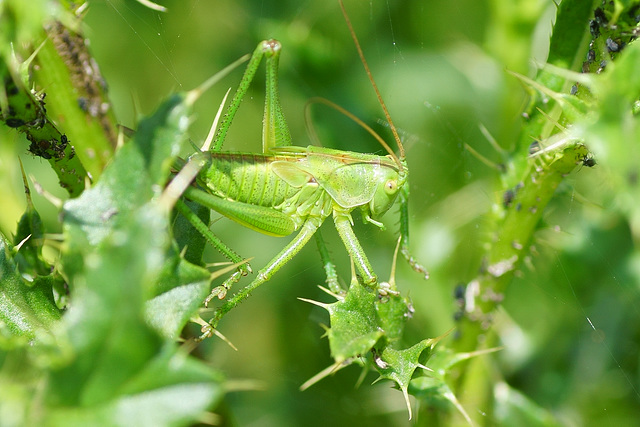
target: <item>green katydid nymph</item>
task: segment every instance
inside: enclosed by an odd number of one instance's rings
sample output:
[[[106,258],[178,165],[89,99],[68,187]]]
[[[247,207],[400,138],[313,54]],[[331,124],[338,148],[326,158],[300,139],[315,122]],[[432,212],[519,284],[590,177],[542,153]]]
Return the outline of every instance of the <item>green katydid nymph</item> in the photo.
[[[207,141],[203,150],[193,155],[190,161],[197,161],[203,166],[195,181],[199,187],[191,186],[184,192],[185,197],[222,214],[249,228],[269,235],[282,236],[298,233],[257,275],[253,281],[218,307],[210,324],[214,329],[223,315],[242,301],[256,288],[268,280],[310,240],[327,217],[332,216],[337,230],[364,284],[377,290],[377,278],[364,251],[353,230],[351,212],[356,208],[360,210],[364,221],[382,227],[378,220],[398,200],[400,204],[401,252],[414,269],[427,277],[428,273],[408,253],[408,171],[403,146],[374,81],[341,0],[341,8],[359,54],[399,148],[399,155],[395,154],[379,136],[375,136],[390,154],[382,156],[329,149],[317,146],[301,147],[291,145],[291,136],[281,108],[278,93],[277,67],[281,46],[277,40],[262,41],[253,53],[237,90],[211,140]],[[266,63],[266,89],[263,128],[263,153],[222,152],[222,144],[231,123],[263,57]],[[243,259],[217,239],[191,210],[181,202],[176,206],[231,262],[240,263]],[[223,299],[231,285],[251,270],[244,263],[224,284],[214,289],[205,303],[216,297]],[[373,130],[349,114],[355,120],[373,134]]]

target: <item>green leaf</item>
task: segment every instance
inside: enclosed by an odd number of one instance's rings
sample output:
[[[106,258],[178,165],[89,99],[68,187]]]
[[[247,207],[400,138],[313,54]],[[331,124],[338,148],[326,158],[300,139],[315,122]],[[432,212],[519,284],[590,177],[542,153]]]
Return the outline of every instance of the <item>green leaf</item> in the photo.
[[[129,426],[133,425],[143,427],[147,426],[152,427],[190,425],[195,418],[192,414],[202,412],[217,400],[220,390],[204,384],[177,384],[173,386],[157,389],[134,395],[126,395],[108,404],[95,407],[72,409],[63,409],[52,412],[45,425],[55,427],[116,426]]]
[[[11,253],[11,246],[4,236],[0,234],[0,346],[4,346],[21,338],[26,342],[35,338],[38,331],[46,331],[50,329],[55,321],[60,318],[60,313],[54,302],[50,286],[44,280],[30,283],[21,276]]]
[[[50,426],[70,426],[103,425],[126,426],[130,425],[143,426],[164,426],[189,425],[194,419],[194,415],[204,412],[222,397],[223,389],[221,385],[222,377],[215,371],[181,352],[176,352],[174,346],[164,346],[161,352],[154,358],[134,377],[124,386],[118,397],[104,404],[83,408],[60,408],[52,411],[48,419]]]
[[[147,302],[145,309],[145,316],[149,324],[163,336],[172,340],[176,339],[186,324],[201,307],[203,301],[210,292],[210,275],[208,271],[180,259],[180,263],[175,270],[164,270],[159,281],[166,286],[170,283],[176,284]]]
[[[564,0],[559,4],[550,44],[548,62],[554,65],[565,68],[569,68],[576,65],[576,56],[583,57],[584,43],[584,35],[588,30],[589,18],[592,16],[594,7],[598,2],[597,0]]]
[[[57,391],[54,395],[61,399],[60,403],[71,404],[75,403],[96,404],[109,399],[118,394],[118,389],[159,350],[162,341],[145,325],[142,309],[152,282],[157,279],[168,243],[166,218],[150,205],[109,235],[94,252],[88,252],[83,260],[84,269],[76,274],[73,283],[73,303],[64,319],[69,341],[77,357],[71,364],[52,375],[51,388]]]

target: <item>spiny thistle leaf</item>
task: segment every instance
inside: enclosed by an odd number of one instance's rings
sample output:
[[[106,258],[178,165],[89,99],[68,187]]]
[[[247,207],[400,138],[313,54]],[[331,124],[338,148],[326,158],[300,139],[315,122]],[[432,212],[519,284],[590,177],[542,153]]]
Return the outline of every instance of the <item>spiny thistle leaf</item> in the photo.
[[[353,357],[365,355],[383,335],[384,331],[381,327],[376,308],[376,294],[362,286],[358,281],[354,280],[343,300],[325,306],[329,312],[331,321],[331,328],[327,331],[332,357],[339,363]]]
[[[375,382],[385,379],[394,381],[402,392],[408,409],[410,420],[412,416],[412,412],[408,394],[408,388],[415,371],[419,367],[424,367],[419,361],[424,351],[428,348],[432,349],[436,342],[432,339],[426,339],[405,350],[396,350],[390,347],[386,347],[382,352],[379,357],[374,360],[374,365],[381,376]]]
[[[408,300],[400,295],[396,290],[393,276],[388,283],[382,283],[379,289],[375,291],[364,286],[360,283],[354,271],[352,271],[352,278],[350,287],[344,295],[340,295],[337,302],[330,304],[326,304],[305,300],[325,308],[330,313],[330,323],[331,327],[327,329],[331,352],[338,366],[347,360],[365,355],[382,339],[377,348],[381,349],[398,342],[402,336],[405,324],[413,310]]]
[[[331,351],[336,363],[312,378],[301,387],[305,389],[326,376],[358,360],[363,361],[362,357],[370,352],[374,356],[365,360],[365,370],[373,366],[381,375],[376,381],[386,379],[394,381],[402,392],[406,402],[410,419],[412,415],[407,389],[417,367],[427,368],[419,362],[428,358],[424,353],[427,348],[432,349],[443,336],[432,339],[426,339],[407,349],[396,349],[401,339],[406,321],[410,318],[413,309],[407,298],[402,297],[396,289],[393,268],[389,282],[383,282],[375,292],[362,285],[355,274],[352,264],[352,278],[350,287],[345,295],[339,295],[337,303],[327,304],[304,300],[325,308],[330,313],[331,327],[327,329]]]

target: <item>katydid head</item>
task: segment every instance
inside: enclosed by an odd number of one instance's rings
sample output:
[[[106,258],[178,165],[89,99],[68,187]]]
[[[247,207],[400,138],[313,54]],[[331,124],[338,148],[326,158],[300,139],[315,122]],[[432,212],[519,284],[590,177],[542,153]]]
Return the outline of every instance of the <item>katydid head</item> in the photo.
[[[380,167],[376,172],[376,179],[377,185],[373,196],[368,204],[368,208],[372,216],[375,218],[379,217],[386,213],[395,202],[400,192],[406,183],[408,175],[405,164],[402,168],[396,166],[396,158],[388,154],[381,163]]]

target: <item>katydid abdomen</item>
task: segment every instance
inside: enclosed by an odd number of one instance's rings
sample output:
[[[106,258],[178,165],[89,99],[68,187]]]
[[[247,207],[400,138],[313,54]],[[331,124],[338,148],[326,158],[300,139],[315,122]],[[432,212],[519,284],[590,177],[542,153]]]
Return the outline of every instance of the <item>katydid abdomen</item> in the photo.
[[[304,154],[275,155],[232,152],[212,153],[206,169],[200,174],[198,181],[210,194],[189,190],[186,195],[193,200],[198,201],[245,226],[265,234],[276,236],[287,236],[300,228],[311,217],[319,226],[332,211],[332,199],[318,184],[313,177],[307,174],[302,175],[289,172],[294,171],[307,160]]]
[[[290,156],[276,156],[251,153],[231,152],[222,152],[220,153],[212,153],[210,163],[207,168],[200,176],[200,183],[213,194],[226,199],[258,206],[273,207],[281,204],[301,189],[292,186],[273,173],[271,165],[278,161],[298,161]]]

